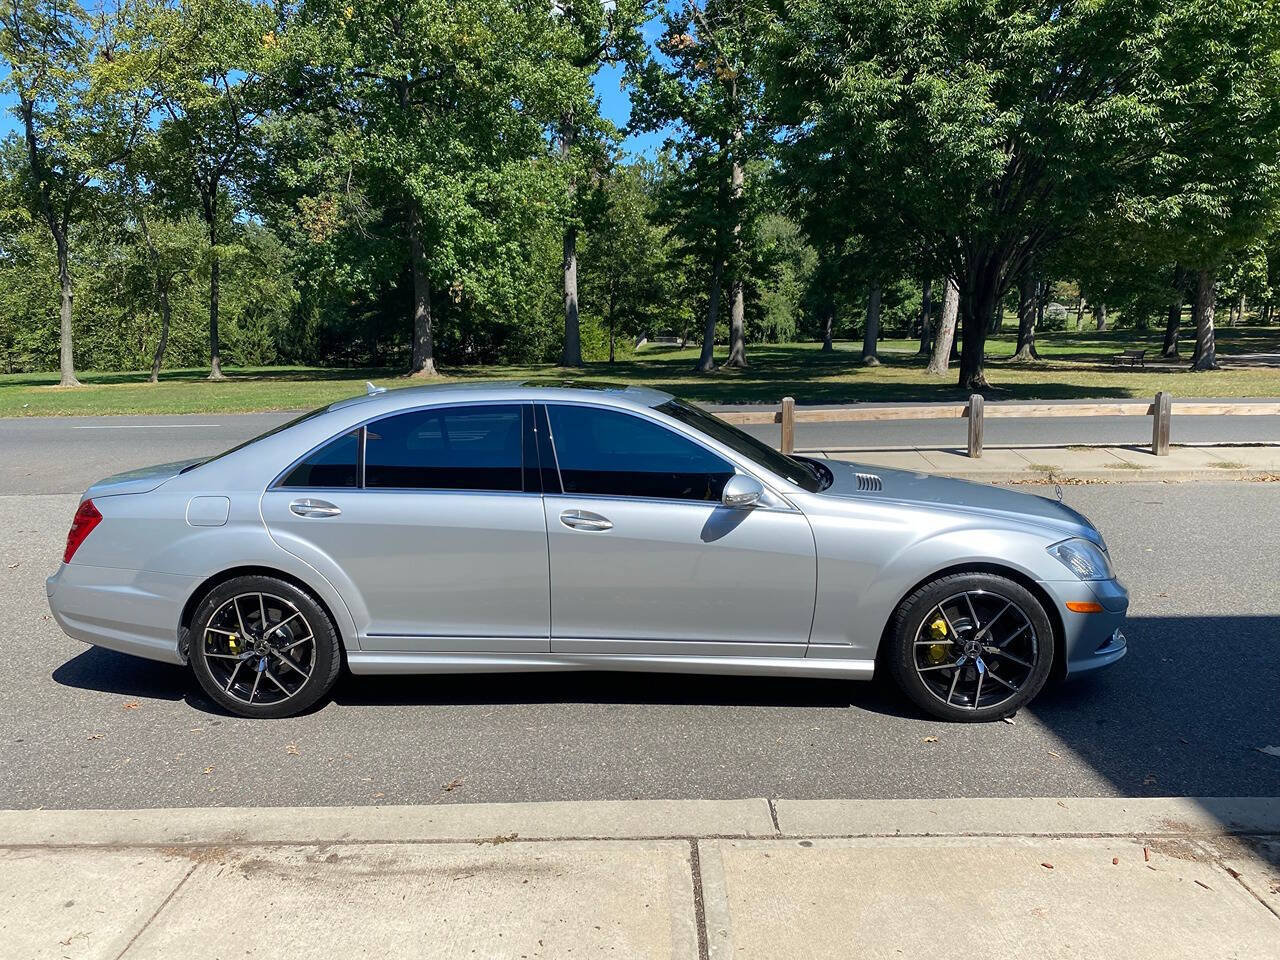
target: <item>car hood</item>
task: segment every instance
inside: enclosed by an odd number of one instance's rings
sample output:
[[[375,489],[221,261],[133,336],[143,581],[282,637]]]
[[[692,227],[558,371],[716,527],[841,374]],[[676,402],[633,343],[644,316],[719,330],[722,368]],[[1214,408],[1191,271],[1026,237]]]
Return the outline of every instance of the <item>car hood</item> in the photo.
[[[1013,491],[992,485],[887,468],[825,459],[820,461],[833,473],[833,483],[820,495],[865,500],[883,499],[951,511],[1000,516],[1033,522],[1062,532],[1064,536],[1083,536],[1105,547],[1102,536],[1084,515],[1059,501],[1041,496]],[[876,476],[882,485],[880,490],[870,489],[858,480],[858,474]]]
[[[85,494],[85,498],[92,498],[126,494],[137,494],[151,491],[178,474],[187,467],[202,462],[206,457],[186,460],[138,468],[105,478],[94,483]]]

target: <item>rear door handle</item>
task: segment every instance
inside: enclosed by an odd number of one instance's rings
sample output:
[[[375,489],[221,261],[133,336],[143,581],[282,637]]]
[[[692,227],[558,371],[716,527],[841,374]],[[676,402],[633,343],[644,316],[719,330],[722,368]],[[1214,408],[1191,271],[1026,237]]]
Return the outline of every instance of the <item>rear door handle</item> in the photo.
[[[563,524],[571,528],[592,531],[606,531],[612,528],[612,522],[603,516],[585,510],[565,510],[560,515],[560,519]]]
[[[327,501],[309,498],[303,498],[292,501],[289,505],[289,510],[297,516],[315,518],[332,517],[340,515],[341,511],[339,507]]]

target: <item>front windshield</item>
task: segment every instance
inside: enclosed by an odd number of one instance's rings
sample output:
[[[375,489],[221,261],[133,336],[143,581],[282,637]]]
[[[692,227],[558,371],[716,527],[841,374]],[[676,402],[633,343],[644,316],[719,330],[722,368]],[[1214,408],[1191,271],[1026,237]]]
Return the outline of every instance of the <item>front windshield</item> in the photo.
[[[820,492],[826,484],[815,469],[804,461],[784,455],[763,442],[707,412],[682,401],[673,399],[658,405],[655,409],[674,418],[723,444],[767,470],[810,492]]]

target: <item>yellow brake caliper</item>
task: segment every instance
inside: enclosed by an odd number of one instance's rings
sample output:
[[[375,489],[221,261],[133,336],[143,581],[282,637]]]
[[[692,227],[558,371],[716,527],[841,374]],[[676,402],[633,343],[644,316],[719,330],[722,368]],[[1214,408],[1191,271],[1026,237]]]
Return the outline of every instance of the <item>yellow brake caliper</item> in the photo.
[[[928,625],[929,638],[936,641],[926,648],[926,657],[931,664],[940,664],[946,659],[950,642],[948,638],[948,628],[945,619],[939,618]]]

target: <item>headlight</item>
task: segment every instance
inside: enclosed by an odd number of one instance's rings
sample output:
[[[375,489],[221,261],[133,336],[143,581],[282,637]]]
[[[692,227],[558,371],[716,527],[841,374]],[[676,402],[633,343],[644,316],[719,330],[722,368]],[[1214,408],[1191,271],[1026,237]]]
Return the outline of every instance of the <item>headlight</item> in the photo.
[[[1057,543],[1047,548],[1048,552],[1057,559],[1081,580],[1110,580],[1115,576],[1108,556],[1104,550],[1088,540],[1074,538]]]

